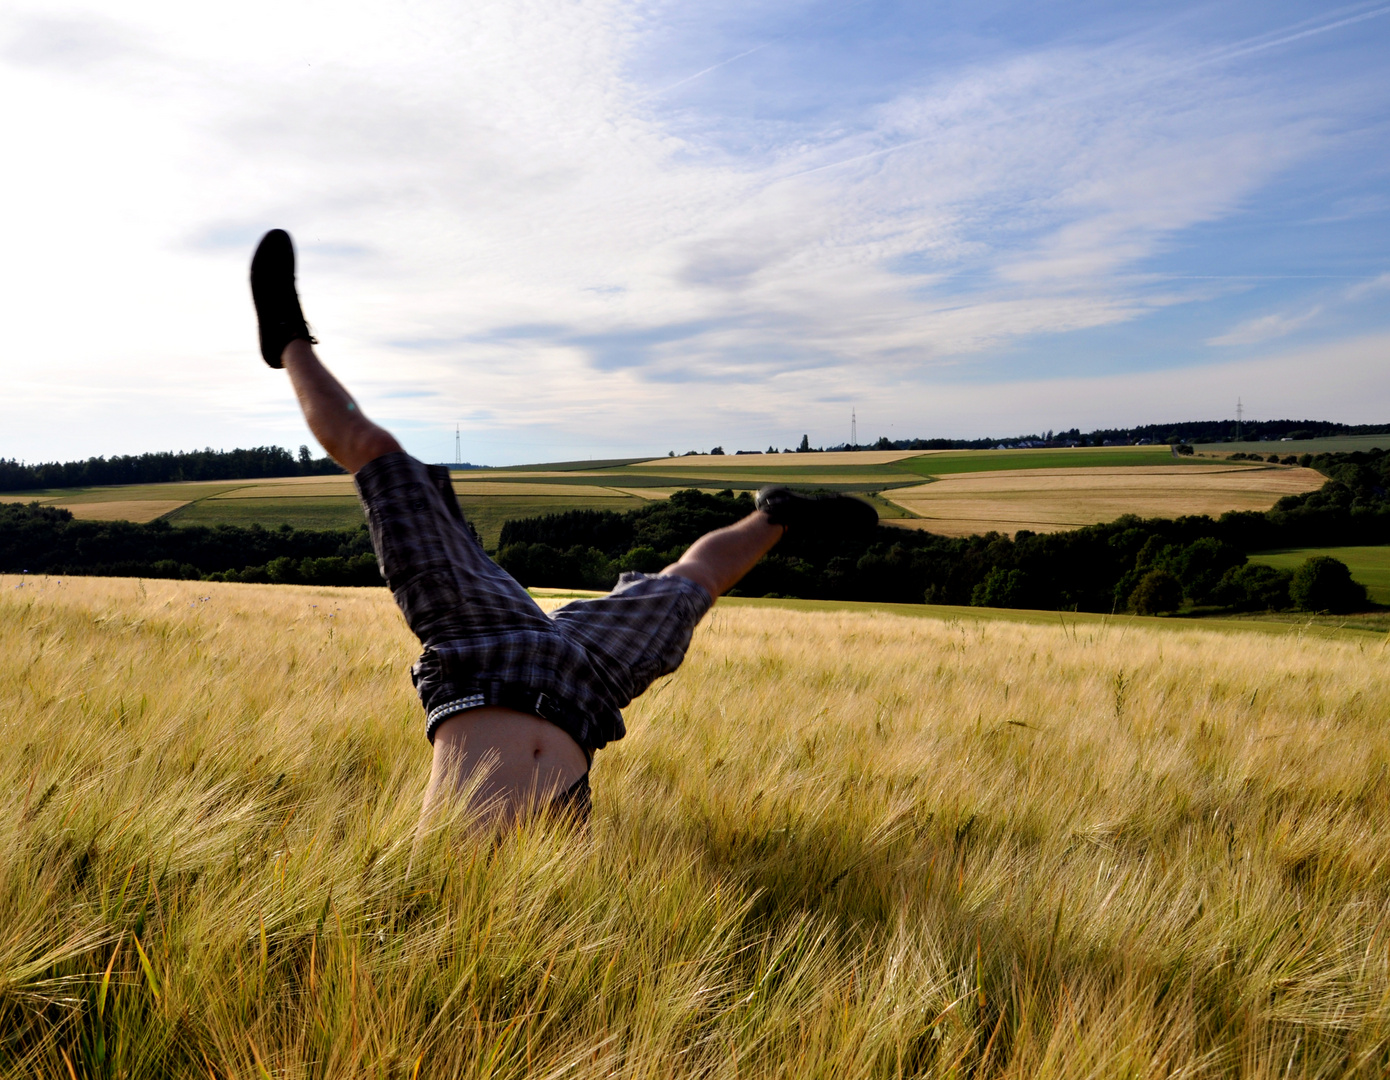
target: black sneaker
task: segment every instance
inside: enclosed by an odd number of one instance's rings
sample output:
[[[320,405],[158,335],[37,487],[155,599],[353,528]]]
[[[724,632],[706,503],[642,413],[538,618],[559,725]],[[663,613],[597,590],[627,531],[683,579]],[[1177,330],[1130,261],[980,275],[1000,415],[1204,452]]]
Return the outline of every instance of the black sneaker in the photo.
[[[783,486],[771,486],[762,489],[757,493],[755,504],[775,524],[783,525],[789,529],[806,529],[827,533],[842,534],[871,531],[878,524],[878,514],[870,504],[846,494],[834,493],[800,493]]]
[[[250,282],[258,319],[261,351],[265,362],[272,368],[282,368],[281,353],[292,340],[303,340],[316,345],[317,339],[312,336],[303,315],[295,287],[295,253],[289,234],[279,228],[264,234],[251,261]]]

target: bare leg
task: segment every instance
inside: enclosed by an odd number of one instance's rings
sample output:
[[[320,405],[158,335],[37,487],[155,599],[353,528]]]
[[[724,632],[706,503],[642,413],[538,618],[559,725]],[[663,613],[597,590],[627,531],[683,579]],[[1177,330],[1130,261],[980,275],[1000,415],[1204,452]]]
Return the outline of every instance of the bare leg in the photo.
[[[470,781],[479,767],[488,773],[481,785],[473,786],[470,805],[481,811],[480,823],[491,825],[514,820],[519,814],[567,789],[588,770],[584,752],[564,731],[540,718],[496,707],[475,709],[445,721],[435,733],[431,776],[425,797],[420,826],[423,831],[434,811],[448,802],[459,789],[470,789]],[[402,449],[394,437],[363,414],[352,397],[317,357],[308,341],[294,340],[285,347],[281,356],[311,431],[337,463],[354,473],[376,458]]]
[[[786,531],[785,526],[772,523],[763,511],[758,510],[733,525],[708,533],[695,542],[678,561],[663,570],[662,574],[683,576],[704,586],[716,598],[731,588],[780,540]]]
[[[347,391],[320,361],[307,341],[294,339],[284,348],[281,359],[289,374],[302,411],[311,431],[331,457],[349,471],[355,473],[372,460],[387,453],[401,451],[401,446],[391,434],[367,418]]]

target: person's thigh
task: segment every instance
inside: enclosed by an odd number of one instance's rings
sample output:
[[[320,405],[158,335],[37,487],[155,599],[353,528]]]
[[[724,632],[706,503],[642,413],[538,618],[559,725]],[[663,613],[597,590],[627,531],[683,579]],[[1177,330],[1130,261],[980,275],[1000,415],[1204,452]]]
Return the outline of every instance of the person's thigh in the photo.
[[[623,574],[617,587],[607,596],[571,602],[550,615],[565,637],[581,645],[608,686],[617,708],[623,708],[657,678],[674,671],[683,660],[695,626],[714,603],[710,592],[694,580],[678,575]]]
[[[425,645],[509,629],[548,629],[551,624],[523,587],[488,557],[464,519],[453,493],[447,470],[426,465],[402,452],[384,455],[363,466],[355,478],[382,573],[410,627]]]

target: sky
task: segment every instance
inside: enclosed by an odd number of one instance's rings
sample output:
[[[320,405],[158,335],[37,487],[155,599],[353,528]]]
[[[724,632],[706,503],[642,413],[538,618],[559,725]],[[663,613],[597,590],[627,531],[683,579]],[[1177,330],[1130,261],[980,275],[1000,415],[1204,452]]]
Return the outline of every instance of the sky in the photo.
[[[0,200],[7,209],[0,269],[2,456],[31,462],[162,450],[312,443],[284,375],[260,361],[246,273],[258,237],[283,226],[297,241],[301,297],[322,356],[372,416],[425,461],[453,461],[457,424],[464,461],[496,464],[791,446],[845,443],[854,411],[859,438],[984,437],[1234,416],[1238,397],[1247,418],[1390,422],[1390,3],[1002,1],[614,0],[170,3],[110,0],[98,6],[12,0],[0,12]]]

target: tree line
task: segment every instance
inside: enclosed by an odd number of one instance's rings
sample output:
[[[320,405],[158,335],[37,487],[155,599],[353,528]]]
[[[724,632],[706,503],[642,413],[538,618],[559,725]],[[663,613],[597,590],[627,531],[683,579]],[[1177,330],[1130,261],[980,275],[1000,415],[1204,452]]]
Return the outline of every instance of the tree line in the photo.
[[[946,537],[881,525],[867,537],[844,539],[790,535],[738,585],[743,595],[1152,613],[1193,606],[1239,611],[1301,607],[1311,610],[1347,610],[1366,606],[1365,592],[1335,560],[1314,560],[1294,574],[1249,562],[1247,554],[1268,549],[1390,543],[1390,451],[1316,455],[1309,463],[1329,478],[1317,492],[1283,498],[1270,511],[1153,520],[1130,516],[1064,533]],[[75,521],[67,510],[31,504],[0,504],[0,571],[345,585],[381,584],[365,525],[343,530],[269,529],[258,526],[174,527],[161,520],[149,523]],[[525,585],[607,589],[624,570],[653,572],[672,562],[700,535],[740,519],[753,508],[749,493],[687,491],[629,512],[582,510],[509,521],[502,528],[496,560]]]
[[[340,474],[345,471],[328,457],[314,458],[308,447],[302,445],[296,457],[283,447],[268,446],[222,451],[209,449],[184,452],[160,452],[28,465],[14,460],[0,459],[0,491],[14,492],[61,488],[207,480],[255,479],[304,475]]]
[[[883,437],[872,443],[852,447],[848,443],[824,448],[831,451],[862,450],[963,450],[990,449],[999,446],[1061,447],[1068,446],[1100,447],[1108,445],[1217,443],[1235,441],[1294,441],[1337,436],[1390,434],[1390,425],[1349,425],[1327,421],[1285,419],[1264,421],[1209,420],[1150,424],[1125,428],[1082,430],[1076,427],[1000,438],[957,439],[939,438],[917,438],[893,440]],[[803,438],[802,451],[809,449]]]
[[[366,525],[338,531],[227,525],[175,527],[162,519],[143,524],[124,521],[78,521],[65,509],[36,504],[0,503],[0,571],[10,573],[117,576],[273,583],[340,585],[382,585]]]
[[[1249,563],[1248,553],[1279,548],[1390,543],[1390,452],[1378,451],[1316,455],[1309,463],[1330,478],[1317,492],[1282,498],[1271,511],[1147,520],[1133,515],[1064,533],[1003,535],[999,533],[953,538],[881,525],[871,537],[852,540],[790,535],[737,586],[742,595],[1079,610],[1160,613],[1186,605],[1244,611],[1304,607],[1313,610],[1348,610],[1366,605],[1365,592],[1336,560],[1319,561],[1295,574]],[[699,534],[739,519],[752,508],[748,493],[683,491],[662,502],[631,511],[575,511],[507,522],[502,531],[496,560],[526,585],[607,589],[622,570],[654,571],[674,560]]]

